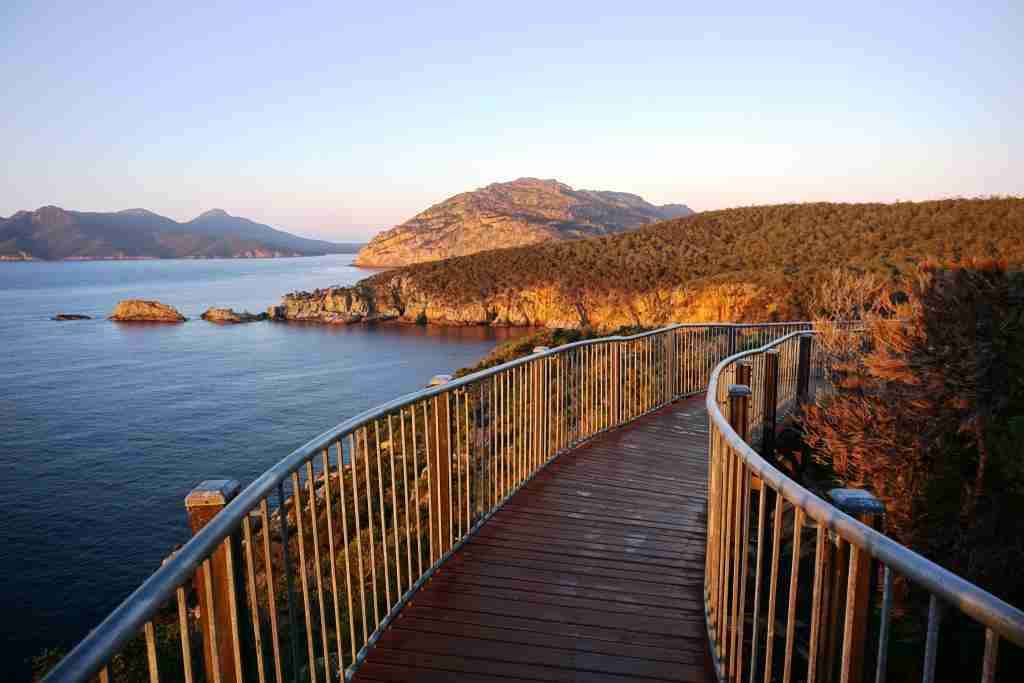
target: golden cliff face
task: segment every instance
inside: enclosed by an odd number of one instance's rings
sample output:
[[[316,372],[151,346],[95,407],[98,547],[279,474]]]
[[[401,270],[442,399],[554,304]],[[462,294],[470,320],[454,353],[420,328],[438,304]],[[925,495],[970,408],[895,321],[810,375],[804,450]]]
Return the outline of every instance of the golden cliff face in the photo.
[[[687,207],[679,205],[660,207],[652,205],[637,196],[623,193],[576,190],[556,181],[524,178],[508,183],[496,183],[472,192],[462,193],[429,208],[403,224],[379,234],[357,254],[355,265],[371,267],[392,267],[467,255],[486,250],[529,245],[551,240],[561,240],[618,233],[661,220],[691,213]]]
[[[708,285],[691,290],[684,287],[671,287],[636,296],[569,294],[552,287],[545,287],[461,302],[444,300],[424,294],[408,276],[395,276],[348,288],[334,288],[286,295],[280,304],[267,311],[274,320],[343,324],[392,320],[409,323],[420,322],[448,325],[536,326],[567,329],[581,328],[612,329],[629,325],[652,326],[684,321],[698,322],[765,319],[770,311],[765,307],[772,297],[759,286],[742,283]]]

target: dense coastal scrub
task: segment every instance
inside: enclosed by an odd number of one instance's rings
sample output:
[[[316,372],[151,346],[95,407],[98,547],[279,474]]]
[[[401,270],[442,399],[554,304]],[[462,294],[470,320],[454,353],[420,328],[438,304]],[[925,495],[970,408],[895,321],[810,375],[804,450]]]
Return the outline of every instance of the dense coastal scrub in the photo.
[[[1024,263],[1024,198],[991,198],[887,204],[844,204],[822,203],[750,207],[709,212],[663,222],[618,235],[497,250],[394,269],[369,277],[356,285],[291,294],[269,312],[278,319],[344,323],[392,319],[447,324],[523,325],[607,331],[624,326],[653,327],[680,321],[759,321],[801,319],[814,314],[814,291],[821,278],[837,268],[875,275],[890,284],[905,288],[918,261],[929,257],[953,263],[969,257],[1001,258],[1014,268]]]
[[[852,279],[834,289],[840,313],[847,315],[859,308],[868,325],[868,334],[853,345],[834,344],[836,393],[808,409],[802,420],[806,442],[837,485],[870,490],[885,504],[885,532],[896,540],[1013,604],[1024,602],[1024,579],[1018,569],[1024,559],[1020,520],[1024,512],[1024,346],[1024,278],[1008,270],[1005,262],[969,259],[957,264],[924,264],[906,297],[877,296],[877,281]],[[954,612],[943,626],[943,638],[963,645],[945,650],[947,671],[961,672],[980,670],[977,658],[983,650],[980,630]],[[928,599],[901,582],[897,583],[901,639],[919,645]],[[917,663],[920,657],[909,655],[907,661]]]

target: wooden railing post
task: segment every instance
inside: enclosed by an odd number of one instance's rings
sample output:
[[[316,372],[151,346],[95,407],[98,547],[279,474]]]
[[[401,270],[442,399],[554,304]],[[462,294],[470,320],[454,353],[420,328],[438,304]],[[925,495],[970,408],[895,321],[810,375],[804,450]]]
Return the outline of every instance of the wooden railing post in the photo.
[[[747,386],[748,388],[752,387],[752,365],[746,361],[741,361],[736,364],[736,384]]]
[[[203,649],[206,680],[219,680],[225,683],[241,683],[235,672],[242,670],[235,663],[234,625],[242,623],[239,616],[245,604],[241,592],[244,585],[241,572],[241,546],[238,534],[233,534],[214,552],[209,561],[197,569],[195,575],[195,592],[198,597],[200,625],[203,637]],[[239,481],[225,479],[205,480],[193,489],[184,500],[192,535],[196,534],[212,520],[240,491]],[[210,585],[213,604],[209,603],[206,586],[205,567],[210,567]],[[214,648],[212,635],[216,634],[216,647]],[[242,629],[238,628],[240,639]]]
[[[798,371],[797,372],[797,401],[799,405],[804,405],[809,401],[811,360],[811,349],[812,337],[809,335],[799,337]]]
[[[430,478],[431,488],[430,494],[435,505],[437,525],[431,531],[439,557],[449,550],[453,543],[452,524],[451,483],[450,414],[449,398],[450,394],[446,392],[433,397],[433,419],[428,426],[434,453],[428,454],[429,464],[432,468],[432,474]],[[450,376],[436,376],[431,385],[443,384],[450,380]]]
[[[876,587],[875,561],[868,553],[860,551],[856,553],[856,568],[850,565],[851,550],[848,544],[836,538],[832,554],[831,571],[832,578],[831,595],[823,623],[827,625],[826,638],[823,642],[827,676],[836,664],[838,651],[842,646],[842,660],[849,660],[849,681],[859,683],[863,681],[866,668],[867,631]],[[831,489],[827,496],[837,508],[878,531],[882,531],[884,516],[884,505],[868,491],[857,489]],[[855,571],[854,584],[850,584],[850,569]],[[849,633],[849,642],[844,642],[843,632]]]
[[[729,409],[728,418],[731,426],[745,442],[748,437],[748,431],[750,403],[752,393],[750,387],[744,384],[734,384],[729,387],[728,393]]]
[[[776,350],[764,353],[763,401],[762,450],[762,456],[770,462],[774,463],[775,457],[775,433],[777,416],[779,366],[779,354]]]

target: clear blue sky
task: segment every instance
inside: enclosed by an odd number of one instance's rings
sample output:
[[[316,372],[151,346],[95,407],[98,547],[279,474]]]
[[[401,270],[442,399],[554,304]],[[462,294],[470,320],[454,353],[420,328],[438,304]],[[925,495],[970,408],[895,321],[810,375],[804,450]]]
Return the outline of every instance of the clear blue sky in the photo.
[[[442,4],[385,2],[259,3],[159,3],[161,8],[141,8],[137,2],[61,2],[6,0],[0,7],[0,81],[2,89],[0,216],[50,203],[90,211],[142,206],[182,220],[214,206],[301,233],[336,238],[365,237],[457,192],[526,175],[557,178],[575,187],[635,192],[654,202],[683,202],[699,210],[751,204],[817,200],[887,201],[1024,192],[1024,3],[1017,1],[944,7],[923,3],[806,3],[486,2]]]

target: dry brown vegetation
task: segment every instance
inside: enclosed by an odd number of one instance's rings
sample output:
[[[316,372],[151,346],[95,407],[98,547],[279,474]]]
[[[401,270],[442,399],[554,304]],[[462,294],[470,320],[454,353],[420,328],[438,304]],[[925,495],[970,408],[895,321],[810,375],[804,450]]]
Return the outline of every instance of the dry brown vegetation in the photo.
[[[851,280],[836,288],[837,311],[863,305],[862,295],[875,302],[861,308],[868,332],[861,348],[849,338],[832,340],[836,393],[808,410],[802,419],[807,442],[840,485],[871,490],[886,505],[885,530],[888,535],[1015,605],[1024,601],[1024,579],[1018,569],[1024,558],[1020,519],[1024,511],[1024,331],[1024,282],[1002,262],[970,259],[958,264],[923,264],[905,301],[881,295],[874,282]],[[913,630],[920,628],[924,597],[905,585],[901,603]],[[982,647],[963,645],[981,635],[955,620],[948,626],[962,646],[950,651],[974,657]],[[949,662],[955,672],[965,661]]]
[[[727,209],[663,222],[620,235],[499,250],[396,269],[370,278],[367,283],[383,285],[397,276],[414,281],[417,289],[435,301],[455,306],[518,296],[525,291],[553,290],[579,302],[621,302],[626,306],[646,296],[657,297],[673,287],[700,294],[725,283],[750,286],[735,319],[751,320],[792,319],[814,314],[814,291],[823,276],[838,268],[871,274],[886,283],[907,277],[924,257],[956,262],[969,257],[1000,258],[1017,267],[1024,261],[1024,198],[991,198],[887,204],[797,204]],[[642,324],[660,324],[654,320],[644,320]]]

